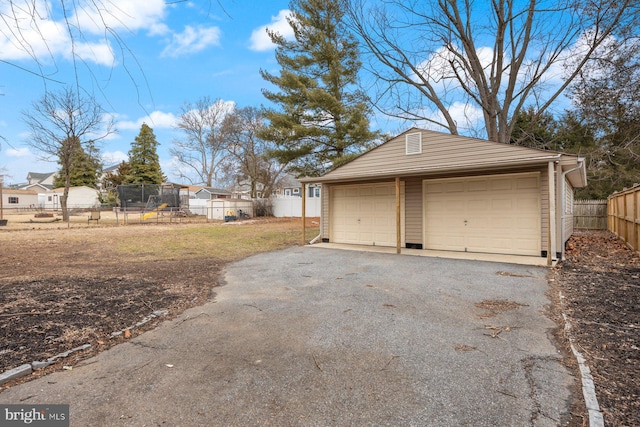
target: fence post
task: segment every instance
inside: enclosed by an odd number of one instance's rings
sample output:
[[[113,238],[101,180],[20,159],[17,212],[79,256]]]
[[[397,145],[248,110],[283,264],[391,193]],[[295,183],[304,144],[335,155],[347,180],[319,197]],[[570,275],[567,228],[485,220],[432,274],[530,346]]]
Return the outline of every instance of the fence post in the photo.
[[[639,200],[640,184],[635,184],[630,188],[626,188],[609,196],[608,201],[608,211],[610,220],[608,222],[608,229],[635,251],[640,250],[640,211]]]
[[[638,215],[638,192],[634,190],[633,195],[633,216],[631,225],[631,229],[633,233],[633,244],[632,242],[634,248],[638,249],[640,245],[640,238],[638,235],[638,219],[640,219]]]

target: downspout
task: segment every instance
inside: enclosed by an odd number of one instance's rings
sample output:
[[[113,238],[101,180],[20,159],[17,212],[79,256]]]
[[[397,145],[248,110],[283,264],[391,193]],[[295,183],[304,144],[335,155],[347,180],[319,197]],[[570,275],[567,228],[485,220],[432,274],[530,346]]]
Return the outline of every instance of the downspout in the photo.
[[[309,243],[311,245],[315,244],[321,237],[322,234],[320,232],[320,234],[313,238]]]
[[[548,222],[547,245],[547,264],[550,268],[553,264],[553,260],[556,258],[557,228],[556,230],[557,222],[556,203],[557,199],[556,176],[556,171],[555,162],[551,161],[548,164],[548,205]]]
[[[581,168],[584,162],[584,159],[580,160],[579,158],[577,166],[571,169],[566,171],[561,174],[561,188],[562,204],[561,227],[561,232],[560,230],[561,238],[561,260],[564,261],[565,259],[565,231],[564,222],[566,215],[566,195],[565,197],[566,189],[566,175]]]

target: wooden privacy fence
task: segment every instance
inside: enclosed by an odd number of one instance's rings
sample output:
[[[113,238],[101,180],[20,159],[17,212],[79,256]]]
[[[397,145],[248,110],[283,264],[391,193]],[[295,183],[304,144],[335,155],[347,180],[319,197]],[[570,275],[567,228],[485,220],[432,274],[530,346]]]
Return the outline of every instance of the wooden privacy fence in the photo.
[[[575,200],[574,205],[573,219],[574,223],[574,228],[587,229],[598,229],[607,230],[607,200]]]
[[[637,251],[639,250],[640,236],[640,184],[636,184],[632,187],[613,194],[608,198],[608,229],[615,234],[632,248]]]

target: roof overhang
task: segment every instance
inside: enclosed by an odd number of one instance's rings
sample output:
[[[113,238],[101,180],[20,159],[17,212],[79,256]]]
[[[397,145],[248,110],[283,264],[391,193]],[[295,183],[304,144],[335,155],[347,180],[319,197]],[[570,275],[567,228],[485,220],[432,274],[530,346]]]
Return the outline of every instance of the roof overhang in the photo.
[[[573,157],[571,162],[561,162],[561,166],[563,174],[565,174],[567,179],[574,188],[582,188],[587,186],[587,178],[586,165],[585,158],[579,157]]]
[[[475,172],[479,173],[492,172],[497,172],[504,170],[522,169],[546,165],[550,162],[560,162],[563,156],[561,153],[554,153],[548,156],[538,156],[530,158],[498,162],[475,163],[465,164],[456,164],[444,167],[439,166],[430,168],[424,167],[410,169],[380,170],[375,170],[365,173],[361,173],[356,176],[340,175],[329,173],[321,177],[310,177],[298,178],[301,183],[331,183],[393,179],[397,177],[403,178],[407,177],[452,174],[460,173],[465,175]],[[576,165],[574,156],[574,166]]]

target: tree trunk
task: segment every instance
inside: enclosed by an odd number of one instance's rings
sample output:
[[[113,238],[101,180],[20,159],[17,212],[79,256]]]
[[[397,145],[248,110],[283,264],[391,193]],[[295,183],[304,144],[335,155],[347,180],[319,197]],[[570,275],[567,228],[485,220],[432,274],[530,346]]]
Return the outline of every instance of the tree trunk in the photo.
[[[68,172],[69,169],[67,167],[67,173],[65,179],[65,185],[64,189],[63,194],[60,200],[61,204],[62,213],[63,217],[63,221],[68,223],[69,221],[69,214],[67,206],[68,197],[69,193],[70,185],[70,176]]]

